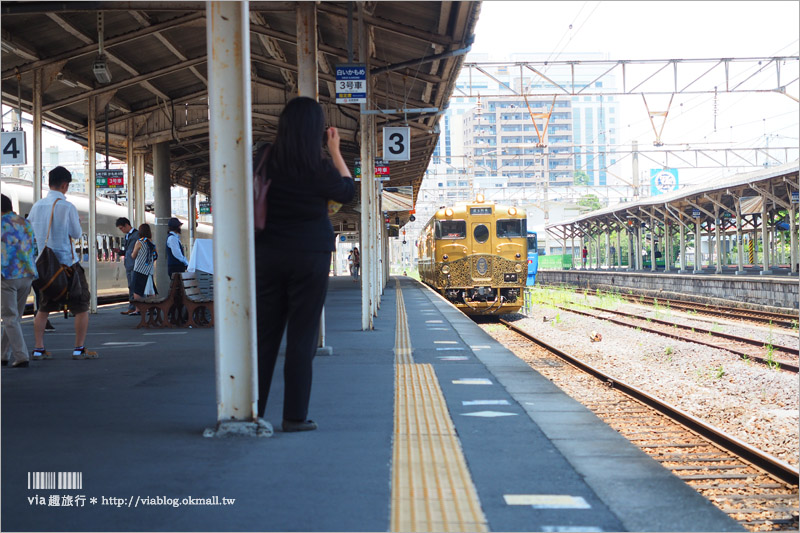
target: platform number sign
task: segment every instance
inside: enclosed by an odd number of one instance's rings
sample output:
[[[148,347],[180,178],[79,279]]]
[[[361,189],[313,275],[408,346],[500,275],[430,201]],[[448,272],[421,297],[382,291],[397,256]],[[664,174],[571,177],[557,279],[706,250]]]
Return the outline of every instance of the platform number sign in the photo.
[[[800,192],[796,191],[792,191],[791,194],[791,203],[794,204],[799,204],[800,202]]]
[[[22,165],[26,164],[26,153],[25,132],[20,130],[18,131],[2,132],[2,137],[0,141],[2,148],[0,151],[0,164],[5,165]]]
[[[389,161],[410,161],[410,127],[385,127],[383,130],[383,159]]]

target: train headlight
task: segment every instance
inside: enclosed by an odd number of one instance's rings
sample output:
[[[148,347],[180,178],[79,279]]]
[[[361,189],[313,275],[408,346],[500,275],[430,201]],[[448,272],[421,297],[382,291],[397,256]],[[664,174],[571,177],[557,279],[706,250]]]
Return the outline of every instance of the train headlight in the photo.
[[[518,273],[520,273],[522,270],[522,265],[520,264],[516,264],[514,268],[514,270]]]
[[[454,212],[453,209],[449,208],[448,207],[445,211],[445,215],[449,217],[452,216],[453,216]]]
[[[446,254],[443,255],[443,260],[446,260],[450,257]]]
[[[485,200],[485,198],[483,194],[478,194],[476,197],[476,203],[483,203]]]
[[[515,216],[517,213],[517,209],[514,207],[510,207],[508,210],[508,214],[512,216]]]
[[[519,253],[518,253],[514,256],[518,259],[521,258],[521,254]]]
[[[447,265],[443,265],[445,266],[442,266],[441,272],[446,275],[447,273],[448,275],[450,271],[450,267]]]

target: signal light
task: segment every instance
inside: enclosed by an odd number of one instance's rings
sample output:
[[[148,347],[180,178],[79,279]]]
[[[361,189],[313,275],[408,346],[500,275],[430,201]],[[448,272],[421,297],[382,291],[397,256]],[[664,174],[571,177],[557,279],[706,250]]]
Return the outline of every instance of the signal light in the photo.
[[[453,216],[454,212],[452,208],[447,208],[445,211],[445,215],[449,217],[452,216]]]
[[[513,216],[517,214],[517,209],[514,207],[510,207],[508,210],[509,215]]]

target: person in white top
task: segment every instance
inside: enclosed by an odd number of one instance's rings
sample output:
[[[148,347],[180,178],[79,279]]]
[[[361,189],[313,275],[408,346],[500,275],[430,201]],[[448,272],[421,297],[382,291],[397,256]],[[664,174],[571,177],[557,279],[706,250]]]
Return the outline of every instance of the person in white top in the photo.
[[[76,359],[96,358],[98,354],[86,350],[84,345],[88,329],[89,319],[88,315],[90,298],[89,289],[85,274],[73,245],[70,239],[80,239],[82,232],[76,207],[66,200],[66,193],[72,180],[71,174],[66,168],[59,166],[49,172],[49,183],[50,191],[46,197],[36,202],[32,207],[28,219],[32,224],[39,254],[44,249],[45,243],[52,249],[61,263],[69,267],[69,291],[67,299],[63,301],[49,301],[42,292],[39,310],[34,319],[35,347],[32,360],[50,359],[51,355],[44,348],[44,333],[49,313],[59,311],[66,306],[75,316],[75,346],[72,357]]]

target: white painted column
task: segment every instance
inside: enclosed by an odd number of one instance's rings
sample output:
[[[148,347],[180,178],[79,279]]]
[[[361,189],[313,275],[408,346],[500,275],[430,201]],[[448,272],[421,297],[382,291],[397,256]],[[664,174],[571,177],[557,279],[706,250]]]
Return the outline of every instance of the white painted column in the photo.
[[[762,269],[760,274],[764,275],[773,273],[770,269],[770,255],[769,222],[767,206],[768,200],[767,198],[762,196],[761,224],[762,242],[762,252],[763,256],[762,261]]]
[[[716,266],[715,273],[722,273],[722,246],[720,228],[722,222],[720,218],[719,206],[715,204],[714,208],[715,220],[715,229],[714,234],[715,242]]]
[[[702,271],[702,250],[701,219],[699,216],[695,218],[695,258],[693,270],[694,273],[698,273]]]
[[[663,249],[664,249],[663,254],[665,263],[665,267],[664,272],[668,274],[671,270],[671,255],[672,251],[671,246],[671,236],[672,238],[671,230],[667,214],[665,211],[664,218],[664,238],[662,239]]]
[[[657,247],[655,242],[656,236],[656,232],[655,219],[651,214],[650,221],[650,236],[651,248],[650,252],[651,260],[651,272],[655,272],[657,270],[656,263],[656,253]]]
[[[362,330],[372,330],[373,326],[371,274],[374,260],[370,246],[372,239],[373,226],[372,222],[374,197],[374,162],[372,150],[373,134],[371,116],[362,113],[369,108],[369,104],[361,104],[360,126],[361,136],[360,140],[361,152],[361,186],[360,190],[361,206],[360,234],[361,246],[361,270],[360,274],[362,291]],[[363,3],[358,2],[358,13],[359,62],[367,64],[366,84],[368,89],[368,103],[371,98],[371,87],[368,63],[369,51],[369,37]]]
[[[686,273],[686,250],[685,229],[682,219],[679,222],[679,236],[680,264],[679,273]]]
[[[133,225],[135,220],[134,214],[135,182],[135,172],[134,151],[133,147],[134,141],[134,120],[131,116],[126,122],[127,146],[126,145],[127,179],[126,183],[127,191],[126,198],[127,196],[128,219]]]
[[[605,256],[606,254],[605,261],[606,267],[610,269],[613,266],[611,262],[610,246],[610,231],[606,228],[605,235]]]
[[[636,270],[644,270],[642,251],[643,253],[642,230],[641,221],[637,220],[636,225],[637,223],[636,244]]]
[[[737,269],[736,274],[740,275],[744,273],[744,242],[742,230],[742,222],[739,198],[734,199],[736,210],[736,231],[737,253]]]
[[[146,219],[145,212],[146,214],[145,202],[146,198],[145,181],[145,153],[139,152],[134,155],[135,165],[135,184],[134,191],[135,197],[134,201],[135,205],[135,225],[137,229]]]
[[[621,257],[622,252],[621,243],[621,234],[624,228],[621,224],[617,228],[616,238],[617,244],[616,249],[617,247],[616,253],[614,259],[616,268],[621,268],[622,264]]]
[[[297,2],[296,20],[298,77],[298,96],[304,96],[319,101],[317,57],[317,14],[315,2]]]
[[[232,432],[269,436],[272,430],[258,429],[257,396],[257,346],[252,175],[252,153],[249,11],[249,2],[214,1],[206,3],[208,66],[208,87],[211,190],[216,213],[238,213],[236,217],[217,216],[215,220],[213,241],[217,402],[217,434]]]
[[[33,197],[32,204],[42,198],[42,180],[43,176],[42,159],[42,95],[43,91],[42,76],[43,76],[42,69],[36,69],[34,72],[33,95],[32,101],[33,107]]]
[[[89,97],[87,117],[88,121],[88,153],[89,165],[88,186],[89,220],[88,232],[87,236],[89,252],[89,275],[90,307],[89,312],[93,314],[97,313],[97,265],[96,210],[96,103],[95,97]]]
[[[796,274],[798,270],[797,267],[798,258],[800,255],[797,248],[798,244],[797,237],[797,227],[795,221],[796,212],[794,203],[790,203],[789,210],[790,240],[790,268],[792,273]]]
[[[187,212],[188,216],[189,246],[188,254],[185,256],[190,259],[190,255],[193,251],[194,244],[197,237],[197,222],[196,199],[197,194],[196,185],[196,181],[193,177],[192,181],[193,185],[189,188],[187,196],[188,206]]]

